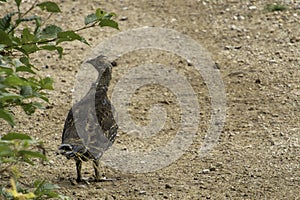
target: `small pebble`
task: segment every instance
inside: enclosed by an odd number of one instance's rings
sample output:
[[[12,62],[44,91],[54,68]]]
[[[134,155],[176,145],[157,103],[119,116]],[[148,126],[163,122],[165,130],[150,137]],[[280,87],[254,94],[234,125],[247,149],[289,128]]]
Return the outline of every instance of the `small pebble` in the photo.
[[[124,16],[120,18],[120,21],[124,21],[128,20],[128,17]]]
[[[215,63],[214,68],[216,69],[220,69],[220,65],[217,63]]]
[[[115,198],[109,195],[108,194],[105,198],[105,200],[114,200]]]
[[[146,191],[142,190],[140,191],[139,192],[140,195],[145,195],[146,193]]]
[[[192,62],[189,60],[187,60],[188,67],[189,66],[193,66]]]
[[[209,170],[212,171],[216,171],[216,168],[212,166],[212,168],[211,166]]]
[[[171,185],[167,184],[165,186],[166,189],[171,189],[173,187]]]

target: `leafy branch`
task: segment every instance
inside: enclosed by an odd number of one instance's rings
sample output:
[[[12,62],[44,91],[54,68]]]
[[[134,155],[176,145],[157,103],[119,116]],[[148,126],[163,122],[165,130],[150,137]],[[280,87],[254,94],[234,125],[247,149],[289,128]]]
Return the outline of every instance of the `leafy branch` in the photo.
[[[57,51],[61,59],[63,53],[63,48],[59,44],[76,40],[89,45],[87,41],[83,37],[78,34],[79,31],[98,26],[102,27],[106,26],[118,29],[118,24],[112,18],[117,14],[104,12],[102,9],[98,9],[93,13],[85,17],[84,26],[76,30],[69,30],[65,31],[60,27],[54,24],[45,25],[45,23],[52,15],[61,11],[56,3],[48,1],[40,3],[36,0],[25,13],[21,13],[20,6],[23,0],[15,0],[17,11],[11,12],[5,15],[0,21],[0,96],[0,117],[6,121],[12,126],[15,126],[13,114],[8,107],[20,105],[27,114],[32,114],[36,108],[42,108],[42,104],[35,102],[27,102],[28,99],[38,98],[48,102],[44,90],[53,90],[52,83],[54,82],[49,77],[45,78],[37,77],[34,66],[30,62],[29,55],[42,50],[53,51]],[[37,7],[44,11],[50,13],[47,19],[43,21],[39,16],[34,15],[25,17]],[[20,36],[16,35],[16,28],[22,23],[31,22],[33,21],[35,25],[34,30],[27,28],[19,30]],[[18,16],[16,20],[12,20],[14,15]],[[30,78],[23,77],[26,72],[26,77]],[[21,55],[16,54],[17,52]]]
[[[15,114],[12,110],[16,107],[21,107],[25,113],[29,115],[34,113],[36,109],[43,109],[43,103],[49,103],[47,91],[53,89],[53,80],[49,77],[43,77],[38,74],[38,68],[31,63],[30,55],[38,51],[44,50],[49,51],[57,51],[60,58],[63,56],[63,48],[60,43],[77,40],[89,45],[87,41],[77,33],[81,31],[98,26],[103,27],[107,26],[112,28],[119,29],[117,23],[112,19],[116,13],[108,13],[100,9],[85,17],[84,22],[84,26],[76,30],[64,30],[55,24],[48,24],[47,21],[54,15],[61,12],[59,6],[55,3],[50,1],[40,2],[36,0],[32,3],[28,10],[22,12],[21,8],[22,0],[14,0],[17,9],[4,15],[0,20],[0,120],[4,120],[12,127],[16,126],[15,119]],[[45,150],[40,142],[33,140],[30,136],[20,133],[8,133],[0,138],[0,174],[7,173],[10,175],[10,183],[5,186],[0,186],[0,198],[11,199],[43,199],[54,198],[67,199],[67,197],[58,194],[54,191],[59,187],[41,180],[36,180],[31,187],[22,183],[19,179],[17,166],[21,161],[34,166],[34,160],[38,159],[46,161]],[[32,13],[36,7],[47,13],[46,19]],[[26,186],[26,188],[21,188],[20,183]],[[0,0],[0,2],[7,2],[10,0]],[[30,23],[29,27],[26,23]]]

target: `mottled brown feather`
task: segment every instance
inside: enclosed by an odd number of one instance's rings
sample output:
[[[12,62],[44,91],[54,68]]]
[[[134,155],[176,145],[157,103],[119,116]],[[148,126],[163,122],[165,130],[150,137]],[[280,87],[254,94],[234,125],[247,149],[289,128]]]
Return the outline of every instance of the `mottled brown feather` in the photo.
[[[117,134],[118,126],[114,118],[113,107],[107,95],[108,87],[111,79],[112,69],[112,65],[108,62],[107,62],[103,56],[99,56],[96,58],[86,62],[89,63],[95,67],[99,73],[97,81],[93,84],[88,92],[80,101],[73,105],[68,114],[65,123],[62,135],[62,144],[60,147],[60,152],[68,158],[73,158],[76,160],[77,172],[77,179],[78,181],[82,180],[80,171],[81,169],[81,161],[86,161],[92,158],[98,165],[98,161],[103,154],[113,143]],[[99,173],[95,167],[96,179]]]

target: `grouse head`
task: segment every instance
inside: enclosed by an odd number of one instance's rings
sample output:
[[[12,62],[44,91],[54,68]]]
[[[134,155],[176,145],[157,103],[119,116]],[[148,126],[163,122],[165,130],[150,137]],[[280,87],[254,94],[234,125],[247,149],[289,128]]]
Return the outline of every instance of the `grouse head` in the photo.
[[[97,56],[97,57],[87,61],[87,63],[91,64],[97,70],[99,75],[98,74],[97,85],[99,87],[108,87],[111,79],[112,77],[111,78],[112,71],[112,67],[111,63],[106,60],[105,56],[101,55],[99,56]]]

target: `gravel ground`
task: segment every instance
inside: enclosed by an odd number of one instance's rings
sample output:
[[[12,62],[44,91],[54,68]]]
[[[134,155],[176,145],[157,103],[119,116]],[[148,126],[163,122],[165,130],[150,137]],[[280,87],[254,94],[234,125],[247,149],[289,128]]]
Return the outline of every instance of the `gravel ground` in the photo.
[[[55,78],[55,91],[50,92],[51,103],[45,110],[39,111],[27,120],[21,113],[18,126],[14,131],[22,131],[45,142],[49,163],[36,165],[32,168],[24,166],[24,180],[29,183],[35,178],[45,179],[60,186],[59,192],[75,199],[295,199],[299,199],[300,181],[300,133],[299,113],[300,108],[300,1],[278,1],[287,8],[282,11],[269,12],[264,8],[273,1],[200,0],[132,1],[126,0],[114,1],[94,1],[62,0],[58,2],[63,12],[51,19],[66,28],[79,28],[83,23],[83,17],[99,7],[116,13],[121,31],[106,28],[85,30],[80,33],[90,42],[91,47],[75,42],[65,46],[66,55],[60,60],[55,54],[40,52],[35,60],[41,68],[40,73]],[[212,112],[209,90],[203,78],[190,61],[166,51],[148,49],[131,52],[123,55],[116,60],[117,65],[113,69],[113,77],[110,94],[127,71],[143,63],[159,63],[171,66],[190,83],[199,105],[198,128],[192,143],[181,157],[164,168],[145,173],[131,173],[108,166],[103,162],[101,168],[103,176],[114,181],[92,182],[77,185],[74,181],[76,174],[74,162],[56,154],[57,148],[60,144],[64,121],[72,102],[72,91],[81,64],[92,51],[95,46],[114,35],[124,31],[146,26],[167,28],[175,30],[190,37],[205,48],[219,68],[226,92],[226,122],[216,145],[208,155],[200,157],[198,150],[203,143],[203,139],[209,127]],[[159,147],[173,138],[180,126],[180,107],[176,95],[166,87],[151,84],[139,88],[134,94],[128,106],[128,110],[136,124],[147,125],[152,117],[148,115],[151,105],[159,103],[166,110],[167,118],[165,123],[158,133],[147,139],[130,135],[121,127],[115,145],[125,151],[150,151]],[[83,170],[85,177],[93,177],[92,163],[84,163]],[[106,161],[113,153],[109,150],[105,157]],[[133,163],[132,170],[136,167]]]

